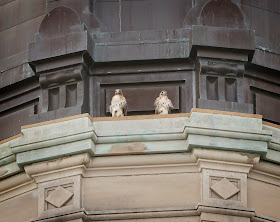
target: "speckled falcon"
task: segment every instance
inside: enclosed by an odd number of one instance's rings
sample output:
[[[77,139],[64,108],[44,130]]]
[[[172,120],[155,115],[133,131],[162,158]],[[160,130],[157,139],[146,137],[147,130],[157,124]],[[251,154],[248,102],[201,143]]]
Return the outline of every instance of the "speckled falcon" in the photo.
[[[110,112],[112,115],[112,117],[116,117],[127,116],[127,107],[128,109],[127,103],[125,97],[124,97],[121,89],[117,89],[115,90],[115,94],[112,98],[110,108]]]
[[[156,99],[154,103],[155,109],[155,114],[159,114],[163,115],[166,114],[171,113],[171,109],[174,108],[172,103],[170,99],[168,99],[167,92],[168,91],[163,90]]]

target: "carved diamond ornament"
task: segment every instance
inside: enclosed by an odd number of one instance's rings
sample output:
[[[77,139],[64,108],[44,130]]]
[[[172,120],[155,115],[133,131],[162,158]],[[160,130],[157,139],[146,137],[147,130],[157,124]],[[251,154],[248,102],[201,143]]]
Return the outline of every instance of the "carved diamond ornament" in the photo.
[[[221,197],[226,200],[227,199],[231,197],[235,194],[239,192],[240,190],[233,184],[228,180],[225,178],[222,179],[222,180],[216,183],[210,187],[215,193]]]
[[[63,206],[73,195],[74,194],[64,188],[60,186],[58,186],[45,200],[49,203],[53,205],[58,208]]]

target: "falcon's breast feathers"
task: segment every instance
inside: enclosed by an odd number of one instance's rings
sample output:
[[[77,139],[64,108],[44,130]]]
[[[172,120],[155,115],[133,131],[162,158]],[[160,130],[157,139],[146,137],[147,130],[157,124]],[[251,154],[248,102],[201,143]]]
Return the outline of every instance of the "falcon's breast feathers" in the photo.
[[[127,115],[127,103],[125,97],[123,95],[122,91],[120,89],[116,89],[115,91],[115,95],[112,97],[111,104],[109,108],[112,115],[112,117],[128,116]]]
[[[174,108],[174,107],[171,101],[168,97],[167,95],[167,91],[163,90],[160,94],[159,97],[157,97],[154,103],[155,109],[155,114],[166,114],[171,113],[171,109]]]

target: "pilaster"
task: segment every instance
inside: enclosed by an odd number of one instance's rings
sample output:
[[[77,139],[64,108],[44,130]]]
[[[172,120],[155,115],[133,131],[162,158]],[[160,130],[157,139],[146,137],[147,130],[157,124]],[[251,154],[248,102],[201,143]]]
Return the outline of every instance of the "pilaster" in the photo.
[[[28,63],[32,66],[34,71],[39,77],[39,81],[41,89],[42,95],[39,102],[38,114],[31,116],[29,121],[32,123],[55,119],[89,112],[89,69],[93,62],[93,57],[92,53],[93,41],[85,26],[76,12],[70,8],[62,6],[58,6],[50,11],[43,19],[40,26],[39,32],[36,36],[36,41],[28,45]]]
[[[86,168],[85,166],[90,160],[89,154],[80,154],[65,158],[61,158],[50,161],[42,162],[30,165],[24,167],[26,173],[32,177],[38,186],[38,218],[31,220],[34,221],[51,221],[55,218],[62,221],[83,221],[84,217],[85,217],[82,202],[82,179]]]
[[[253,167],[259,163],[260,157],[259,155],[224,151],[201,149],[194,149],[193,153],[197,158],[197,163],[201,172],[202,177],[201,192],[201,203],[198,204],[198,210],[200,213],[200,221],[249,221],[254,215],[253,209],[247,209],[247,180],[248,174]],[[243,213],[239,214],[241,210]]]

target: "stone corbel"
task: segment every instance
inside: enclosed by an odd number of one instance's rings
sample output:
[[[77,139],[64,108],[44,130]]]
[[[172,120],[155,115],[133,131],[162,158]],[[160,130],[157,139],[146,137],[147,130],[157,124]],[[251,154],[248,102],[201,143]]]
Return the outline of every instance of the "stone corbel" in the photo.
[[[197,159],[197,163],[201,172],[204,169],[208,169],[233,172],[244,173],[248,174],[253,167],[258,164],[260,159],[260,155],[256,154],[252,154],[236,152],[226,151],[220,150],[216,150],[202,149],[196,148],[194,149],[193,150],[193,155],[195,155]]]
[[[199,61],[201,69],[201,74],[208,74],[226,76],[239,77],[243,77],[244,71],[245,71],[244,66],[244,64],[238,63],[221,61],[217,60],[205,59],[199,59]]]
[[[48,74],[44,75],[45,74],[40,75],[39,80],[40,84],[43,89],[45,89],[61,85],[64,85],[65,83],[69,83],[81,81],[82,79],[81,72],[81,68],[77,67],[79,68],[70,69],[66,69],[64,73],[58,72],[60,71],[49,72]]]
[[[24,166],[24,168],[25,172],[33,178],[36,182],[37,183],[43,183],[48,181],[57,180],[65,177],[69,177],[77,175],[79,175],[83,176],[85,172],[86,166],[90,161],[90,156],[86,153],[82,153],[84,154],[80,154],[62,158],[56,159],[49,161],[36,163],[29,165]]]

